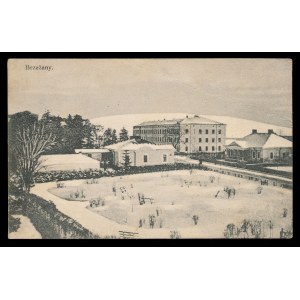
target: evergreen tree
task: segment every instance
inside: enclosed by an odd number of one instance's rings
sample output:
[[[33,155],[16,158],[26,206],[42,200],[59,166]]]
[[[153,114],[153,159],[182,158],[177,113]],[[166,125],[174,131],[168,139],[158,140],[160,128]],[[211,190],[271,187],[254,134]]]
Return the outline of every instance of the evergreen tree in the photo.
[[[124,127],[120,130],[119,137],[120,142],[125,141],[129,139],[128,135],[128,131],[124,128],[126,127]]]
[[[104,146],[111,145],[117,143],[117,138],[116,131],[115,129],[107,128],[104,133],[103,136],[103,144]]]
[[[129,151],[130,150],[124,150],[123,161],[122,166],[126,169],[124,170],[128,170],[130,168],[131,164],[130,156]]]

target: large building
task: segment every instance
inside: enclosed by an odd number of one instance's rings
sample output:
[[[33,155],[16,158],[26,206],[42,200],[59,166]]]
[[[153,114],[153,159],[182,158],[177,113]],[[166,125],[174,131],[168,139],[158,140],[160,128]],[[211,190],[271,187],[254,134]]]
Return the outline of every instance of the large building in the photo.
[[[183,119],[166,120],[147,122],[142,123],[133,127],[133,135],[157,144],[171,144],[176,148],[177,152],[186,153],[206,153],[215,155],[219,153],[223,153],[225,149],[226,125],[200,116],[195,115],[194,117],[187,117]]]
[[[237,139],[231,142],[226,148],[226,158],[230,160],[250,162],[267,162],[282,161],[291,162],[292,158],[292,142],[289,140],[278,135],[274,133],[272,129],[269,129],[267,133],[260,133],[255,129],[253,129],[251,134],[248,135],[243,138]]]

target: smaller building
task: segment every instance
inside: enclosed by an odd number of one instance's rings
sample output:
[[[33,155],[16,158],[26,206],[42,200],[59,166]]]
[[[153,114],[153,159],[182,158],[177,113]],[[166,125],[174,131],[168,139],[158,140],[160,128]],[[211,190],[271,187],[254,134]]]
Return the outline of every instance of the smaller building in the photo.
[[[239,139],[234,140],[226,146],[226,158],[230,160],[242,161],[249,162],[288,162],[288,163],[292,161],[292,142],[289,140],[278,135],[274,133],[272,129],[268,129],[268,133],[258,133],[256,129],[253,129],[251,134]]]
[[[129,156],[130,166],[149,166],[171,164],[175,164],[174,160],[175,148],[171,145],[157,145],[149,143],[140,143],[134,139],[132,139],[127,141],[104,147],[113,152],[113,163],[115,166],[122,167],[125,161],[125,156]]]
[[[78,171],[91,170],[89,169],[96,170],[100,170],[100,164],[98,160],[88,157],[82,154],[65,154],[59,155],[53,154],[55,155],[42,155],[39,159],[40,164],[40,168],[39,172],[62,171]]]

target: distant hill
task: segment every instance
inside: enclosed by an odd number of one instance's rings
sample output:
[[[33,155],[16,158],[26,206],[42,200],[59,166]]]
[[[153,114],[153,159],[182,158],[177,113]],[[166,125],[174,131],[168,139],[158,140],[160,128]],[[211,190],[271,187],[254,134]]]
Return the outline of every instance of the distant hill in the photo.
[[[225,116],[207,115],[201,115],[204,117],[209,118],[215,121],[221,122],[227,124],[227,138],[233,138],[242,137],[246,135],[251,133],[252,129],[256,129],[260,132],[267,132],[268,129],[273,129],[276,134],[287,136],[292,136],[292,128],[289,128],[255,121]],[[108,116],[91,119],[92,124],[101,124],[106,128],[110,127],[116,129],[118,133],[123,126],[128,130],[130,135],[132,135],[133,126],[145,121],[161,120],[166,119],[171,119],[184,118],[188,115],[190,118],[194,114],[180,113],[157,113],[155,114],[136,114],[118,115]]]

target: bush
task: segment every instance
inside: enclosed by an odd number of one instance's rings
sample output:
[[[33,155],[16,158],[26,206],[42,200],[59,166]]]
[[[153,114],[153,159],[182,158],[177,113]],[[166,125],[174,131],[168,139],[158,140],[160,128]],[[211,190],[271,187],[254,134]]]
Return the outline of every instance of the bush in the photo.
[[[101,237],[92,233],[76,221],[60,212],[56,207],[54,203],[45,201],[45,200],[35,195],[29,194],[26,199],[26,214],[30,219],[35,228],[39,231],[43,239],[97,239]]]
[[[8,233],[15,232],[18,230],[21,224],[20,219],[18,218],[14,218],[12,215],[8,214]]]

